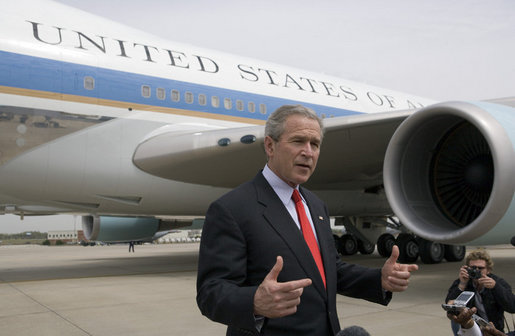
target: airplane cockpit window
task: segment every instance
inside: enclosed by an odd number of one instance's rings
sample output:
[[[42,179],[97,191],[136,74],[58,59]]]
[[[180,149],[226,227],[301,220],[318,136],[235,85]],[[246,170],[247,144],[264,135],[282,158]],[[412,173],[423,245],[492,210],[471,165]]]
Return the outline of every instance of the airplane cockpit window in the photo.
[[[185,99],[186,103],[191,104],[192,104],[194,100],[194,96],[192,92],[187,91],[186,93],[185,91]]]
[[[177,102],[181,101],[180,100],[180,94],[178,90],[172,90],[171,93],[171,97],[172,101]]]
[[[93,77],[89,76],[85,76],[84,79],[84,88],[87,90],[94,90],[95,86],[95,81]]]
[[[163,100],[165,99],[165,89],[163,88],[157,88],[156,91],[156,95],[158,99]]]
[[[146,85],[142,85],[141,88],[141,93],[144,98],[150,98],[151,94],[151,90],[150,86]]]
[[[220,105],[219,97],[217,96],[212,96],[211,99],[211,105],[216,108],[218,108]]]
[[[232,100],[229,98],[225,98],[224,101],[224,105],[225,109],[229,110],[232,109]]]

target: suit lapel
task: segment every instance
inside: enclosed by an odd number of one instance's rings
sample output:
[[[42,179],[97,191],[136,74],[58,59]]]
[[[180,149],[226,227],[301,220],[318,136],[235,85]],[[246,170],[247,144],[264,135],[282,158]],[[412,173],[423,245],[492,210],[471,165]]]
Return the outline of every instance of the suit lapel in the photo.
[[[322,280],[316,264],[306,243],[300,231],[281,201],[273,189],[268,183],[261,173],[253,180],[256,186],[257,195],[257,199],[260,204],[264,205],[263,215],[265,219],[281,237],[286,244],[288,246],[307,275],[313,282],[313,284],[325,299],[327,294]],[[321,250],[324,261],[324,265],[327,263],[321,245]],[[319,212],[314,209],[317,219]],[[313,218],[315,216],[310,207],[310,211]],[[317,233],[321,230],[317,229]]]

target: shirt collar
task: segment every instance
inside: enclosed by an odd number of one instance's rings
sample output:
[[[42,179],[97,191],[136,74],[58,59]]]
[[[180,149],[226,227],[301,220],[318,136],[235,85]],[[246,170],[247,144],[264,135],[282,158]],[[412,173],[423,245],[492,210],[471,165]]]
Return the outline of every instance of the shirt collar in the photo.
[[[290,202],[292,202],[291,197],[294,189],[299,189],[299,186],[293,188],[280,178],[266,165],[265,166],[262,173],[265,178],[271,186],[283,203],[286,205]],[[301,196],[302,198],[302,193]]]

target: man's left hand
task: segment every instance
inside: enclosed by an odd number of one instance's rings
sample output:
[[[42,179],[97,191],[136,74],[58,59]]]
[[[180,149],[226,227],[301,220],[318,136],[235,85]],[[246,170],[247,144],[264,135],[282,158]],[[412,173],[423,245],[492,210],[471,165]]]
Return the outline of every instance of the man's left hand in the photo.
[[[418,270],[418,265],[414,264],[400,264],[396,262],[399,256],[399,250],[398,246],[394,245],[392,249],[392,253],[388,260],[385,263],[381,271],[382,276],[381,277],[382,289],[393,292],[400,292],[406,290],[408,286],[411,273],[410,272]]]
[[[491,289],[495,287],[496,283],[496,281],[492,278],[486,275],[482,277],[477,280],[479,284],[485,288],[487,288]]]

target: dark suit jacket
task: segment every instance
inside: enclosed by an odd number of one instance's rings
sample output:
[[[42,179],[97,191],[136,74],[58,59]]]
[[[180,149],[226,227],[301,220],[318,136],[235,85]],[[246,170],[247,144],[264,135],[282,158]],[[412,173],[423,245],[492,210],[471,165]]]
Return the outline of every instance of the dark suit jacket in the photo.
[[[380,270],[344,263],[340,259],[336,251],[330,225],[328,212],[324,202],[307,190],[301,187],[301,192],[307,202],[317,234],[326,274],[327,292],[324,286],[314,260],[300,231],[277,195],[260,172],[253,180],[242,185],[212,203],[207,212],[200,247],[197,286],[197,303],[202,313],[212,320],[228,325],[227,335],[248,335],[257,334],[253,306],[253,299],[257,288],[275,264],[277,256],[283,256],[284,266],[278,278],[279,283],[308,277],[312,279],[312,285],[305,288],[295,314],[278,319],[266,319],[261,333],[265,335],[335,335],[340,329],[336,308],[336,293],[368,300],[386,305],[391,298],[391,293],[384,293],[381,287]]]

